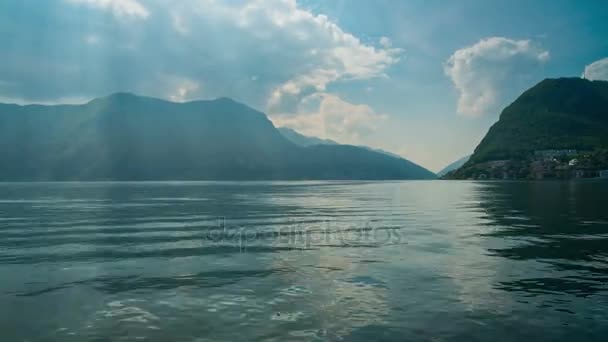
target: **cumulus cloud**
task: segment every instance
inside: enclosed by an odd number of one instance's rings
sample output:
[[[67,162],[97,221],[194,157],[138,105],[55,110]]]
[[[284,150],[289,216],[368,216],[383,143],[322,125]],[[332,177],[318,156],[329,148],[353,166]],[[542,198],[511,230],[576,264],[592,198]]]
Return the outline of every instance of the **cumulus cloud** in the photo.
[[[537,46],[528,40],[516,40],[500,37],[491,37],[480,41],[473,45],[457,50],[444,64],[444,72],[451,80],[459,93],[458,105],[457,109],[460,114],[472,117],[478,117],[491,111],[497,110],[496,106],[502,104],[506,95],[515,91],[520,91],[522,87],[529,86],[527,78],[544,63],[550,58],[549,52]]]
[[[335,95],[324,93],[315,93],[302,99],[299,105],[298,115],[275,115],[271,117],[274,124],[279,127],[284,126],[292,128],[306,135],[314,136],[329,139],[348,144],[361,144],[364,139],[375,130],[379,122],[386,119],[386,115],[377,113],[369,106],[362,104],[352,104]]]
[[[329,84],[386,76],[388,68],[398,62],[403,52],[391,44],[387,37],[375,43],[366,43],[344,30],[326,16],[313,13],[298,6],[295,0],[263,0],[241,1],[191,0],[170,1],[164,0],[66,0],[37,3],[38,22],[27,21],[33,11],[29,2],[13,2],[11,10],[0,12],[0,21],[11,33],[3,44],[9,48],[0,50],[0,79],[10,83],[4,90],[4,96],[28,99],[33,102],[51,101],[63,97],[95,97],[115,91],[128,91],[175,100],[229,96],[271,113],[294,113],[304,97],[327,92]],[[84,15],[87,22],[73,20],[74,15]],[[114,22],[107,20],[107,12],[117,18]],[[123,20],[126,16],[147,20]]]
[[[147,18],[149,15],[149,11],[141,3],[136,0],[66,0],[67,2],[75,4],[81,4],[90,6],[106,10],[112,11],[113,14],[119,17],[129,16],[134,17]]]
[[[297,58],[302,62],[299,66],[300,71],[292,76],[285,82],[273,89],[267,105],[270,111],[280,110],[284,106],[313,93],[326,91],[327,84],[341,80],[364,79],[382,76],[388,67],[398,62],[401,49],[390,47],[390,41],[386,37],[380,43],[380,48],[362,43],[357,37],[344,31],[325,15],[316,15],[306,10],[299,8],[295,0],[279,0],[265,1],[259,0],[248,3],[245,7],[226,11],[229,17],[237,18],[238,25],[244,29],[256,32],[258,36],[267,39],[276,36],[289,42],[288,45],[295,47],[303,53]]]
[[[608,58],[604,58],[590,64],[586,66],[584,70],[583,77],[590,80],[601,80],[608,81]]]

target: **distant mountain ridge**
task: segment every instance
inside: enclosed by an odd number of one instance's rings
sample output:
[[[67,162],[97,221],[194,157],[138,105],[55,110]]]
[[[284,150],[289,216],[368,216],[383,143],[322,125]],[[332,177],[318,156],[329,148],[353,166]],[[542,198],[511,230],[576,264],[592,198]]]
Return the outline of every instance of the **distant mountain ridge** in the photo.
[[[502,111],[498,122],[493,125],[475,150],[469,161],[449,176],[453,178],[466,178],[481,170],[481,165],[501,161],[519,162],[528,160],[534,156],[535,151],[546,150],[560,150],[571,149],[581,151],[594,151],[608,148],[608,81],[592,81],[580,78],[560,78],[558,79],[546,79],[526,91]]]
[[[281,133],[285,137],[292,142],[298,145],[305,147],[316,145],[343,145],[333,140],[315,137],[302,134],[289,127],[280,127],[276,129],[278,129]],[[395,158],[404,159],[404,158],[396,154],[389,152],[383,150],[361,145],[352,145],[358,147],[372,151],[388,155]]]
[[[279,132],[286,138],[297,145],[305,147],[316,145],[338,145],[338,143],[332,140],[328,139],[323,139],[315,137],[304,135],[288,127],[278,127]]]
[[[470,159],[471,155],[469,155],[455,161],[448,165],[438,172],[437,173],[437,177],[441,177],[447,174],[452,171],[456,170],[461,167]]]
[[[339,145],[298,146],[287,139],[275,128],[265,114],[230,99],[222,98],[215,100],[178,103],[126,93],[117,93],[106,97],[95,99],[83,105],[62,105],[52,106],[32,105],[24,106],[0,104],[0,181],[61,180],[261,180],[290,179],[433,179],[436,175],[413,163],[356,147]]]

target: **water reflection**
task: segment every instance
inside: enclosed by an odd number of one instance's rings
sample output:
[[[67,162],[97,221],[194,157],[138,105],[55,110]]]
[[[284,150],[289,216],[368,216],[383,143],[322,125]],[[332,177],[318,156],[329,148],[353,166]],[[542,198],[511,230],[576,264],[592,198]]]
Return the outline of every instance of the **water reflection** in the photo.
[[[488,249],[491,255],[495,255],[505,258],[524,261],[529,260],[544,264],[551,271],[550,276],[528,277],[511,281],[500,282],[497,286],[506,291],[525,291],[531,293],[569,293],[579,296],[588,296],[606,290],[606,281],[608,277],[608,210],[605,210],[605,196],[608,192],[598,190],[607,188],[606,182],[596,181],[571,182],[493,183],[478,189],[480,204],[490,221],[488,225],[491,229],[485,234],[489,237],[499,238],[512,243]]]
[[[0,339],[57,341],[116,340],[125,336],[153,341],[194,340],[203,336],[215,340],[397,340],[569,340],[574,337],[600,341],[608,330],[608,301],[606,297],[608,217],[603,198],[608,192],[607,182],[332,182],[4,184],[0,185]]]

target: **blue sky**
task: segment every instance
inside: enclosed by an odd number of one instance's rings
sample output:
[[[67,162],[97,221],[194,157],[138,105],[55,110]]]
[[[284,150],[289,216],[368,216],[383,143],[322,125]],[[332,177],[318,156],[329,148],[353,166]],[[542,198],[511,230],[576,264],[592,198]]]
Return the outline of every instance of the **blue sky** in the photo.
[[[332,1],[306,0],[225,1],[213,0],[5,0],[0,3],[0,34],[3,48],[0,52],[0,101],[20,103],[79,103],[117,91],[126,91],[178,101],[226,96],[234,98],[267,113],[276,125],[286,125],[307,134],[353,144],[363,144],[397,153],[435,171],[472,151],[505,106],[524,90],[547,77],[580,77],[584,73],[590,79],[608,79],[608,1],[491,1],[479,0],[445,1],[422,0]]]

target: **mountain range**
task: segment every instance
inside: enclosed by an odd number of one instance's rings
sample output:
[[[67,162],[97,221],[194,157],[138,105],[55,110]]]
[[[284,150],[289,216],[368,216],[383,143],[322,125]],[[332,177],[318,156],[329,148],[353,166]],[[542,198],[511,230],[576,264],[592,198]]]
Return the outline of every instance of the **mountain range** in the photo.
[[[324,139],[316,137],[304,135],[288,127],[279,127],[278,129],[281,134],[286,138],[295,144],[301,146],[306,147],[316,145],[341,145],[337,142],[329,139]],[[384,150],[361,145],[354,145],[367,150],[384,154],[398,159],[402,159],[404,158],[394,153],[389,152]]]
[[[358,179],[373,180],[396,179],[434,179],[435,174],[407,160],[355,146],[332,144],[313,144],[306,146],[294,143],[275,128],[266,115],[247,106],[227,98],[179,103],[125,93],[117,93],[79,105],[57,105],[53,106],[0,104],[0,181],[127,180],[288,180],[311,179]]]

